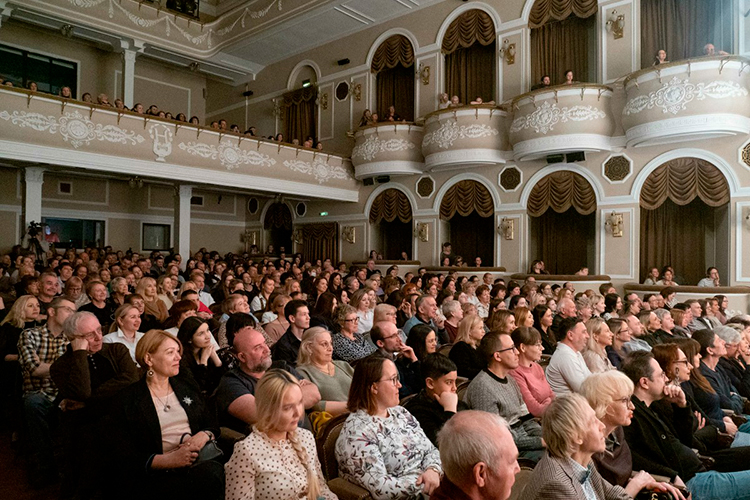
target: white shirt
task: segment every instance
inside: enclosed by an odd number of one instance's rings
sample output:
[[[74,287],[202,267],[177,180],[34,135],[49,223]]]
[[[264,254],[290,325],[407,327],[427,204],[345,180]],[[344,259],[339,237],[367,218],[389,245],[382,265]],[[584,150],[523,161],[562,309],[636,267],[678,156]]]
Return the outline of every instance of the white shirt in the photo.
[[[136,346],[139,340],[144,336],[144,332],[136,332],[133,343],[129,341],[122,330],[119,327],[116,332],[109,333],[103,337],[103,343],[113,344],[114,343],[119,343],[124,345],[128,348],[130,355],[135,363],[135,356]],[[139,366],[136,361],[136,366]]]
[[[572,392],[579,392],[581,386],[583,382],[591,373],[587,366],[581,353],[575,351],[569,346],[563,342],[559,342],[555,351],[546,370],[546,377],[554,393],[559,396]]]
[[[200,303],[201,302],[207,307],[209,307],[215,303],[215,301],[213,297],[208,293],[204,291],[198,291]]]

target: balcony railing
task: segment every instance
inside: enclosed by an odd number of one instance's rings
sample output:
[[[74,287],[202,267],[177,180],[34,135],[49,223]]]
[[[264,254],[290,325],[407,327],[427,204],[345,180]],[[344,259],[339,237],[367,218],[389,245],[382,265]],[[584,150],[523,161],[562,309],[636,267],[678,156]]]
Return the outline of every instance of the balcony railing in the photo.
[[[425,119],[425,132],[422,144],[426,171],[463,164],[504,163],[509,150],[504,123],[508,114],[495,106],[479,105],[456,108],[449,108],[429,113]]]
[[[423,127],[410,123],[399,123],[388,122],[364,127],[354,131],[355,145],[352,151],[351,160],[355,169],[355,175],[357,179],[372,177],[380,175],[405,175],[422,173],[424,169],[424,161],[421,148],[423,133]]]
[[[0,87],[0,158],[73,167],[114,173],[230,187],[350,201],[358,201],[358,190],[349,159],[315,150],[158,118],[9,87]]]
[[[615,120],[609,105],[613,92],[610,87],[594,84],[579,83],[579,84],[557,86],[533,91],[514,98],[511,103],[512,119],[509,130],[509,139],[513,149],[513,155],[516,160],[527,160],[539,158],[549,155],[577,151],[605,151],[611,149],[611,137],[615,128]]]
[[[750,59],[736,56],[716,56],[668,63],[631,74],[625,80],[626,101],[622,114],[622,125],[626,132],[628,146],[641,146],[750,133]]]

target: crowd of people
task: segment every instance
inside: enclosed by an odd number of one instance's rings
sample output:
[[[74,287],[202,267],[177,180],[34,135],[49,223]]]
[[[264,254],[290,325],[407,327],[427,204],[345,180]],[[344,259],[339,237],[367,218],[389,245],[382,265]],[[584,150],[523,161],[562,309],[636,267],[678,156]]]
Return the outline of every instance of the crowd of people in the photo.
[[[301,254],[268,256],[197,251],[183,262],[182,256],[115,251],[111,247],[49,253],[45,261],[19,247],[0,258],[0,347],[4,417],[29,462],[32,487],[61,481],[62,498],[177,497],[203,499],[338,498],[323,475],[315,439],[334,418],[345,418],[335,449],[339,476],[378,499],[429,498],[508,498],[520,460],[535,469],[520,498],[634,498],[644,490],[666,498],[741,499],[750,491],[750,425],[747,421],[750,392],[750,315],[730,316],[724,296],[676,303],[674,286],[664,281],[661,293],[619,295],[611,283],[576,292],[573,282],[561,286],[544,283],[544,262],[536,261],[524,282],[507,281],[489,272],[466,278],[452,268],[441,274],[401,272],[395,264],[381,274],[372,258],[362,268],[326,259],[306,262]],[[245,437],[227,448],[220,429],[229,429]]]

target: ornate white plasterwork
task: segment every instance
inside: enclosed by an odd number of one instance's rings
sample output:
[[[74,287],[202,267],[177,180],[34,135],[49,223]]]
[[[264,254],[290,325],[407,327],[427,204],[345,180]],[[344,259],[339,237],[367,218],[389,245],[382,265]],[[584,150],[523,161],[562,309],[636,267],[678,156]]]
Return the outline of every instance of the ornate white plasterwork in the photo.
[[[191,155],[198,156],[209,159],[218,159],[227,170],[232,170],[237,168],[242,165],[249,165],[269,167],[275,165],[277,161],[266,154],[250,150],[243,150],[228,138],[224,138],[217,146],[192,141],[187,143],[181,142],[178,147]]]
[[[359,157],[366,161],[372,161],[380,152],[394,152],[413,149],[417,146],[414,143],[405,139],[401,139],[393,138],[385,140],[381,140],[373,133],[361,144],[353,148],[352,153],[352,158]]]
[[[156,156],[154,161],[164,162],[166,157],[170,155],[172,151],[172,147],[173,133],[165,124],[154,124],[149,130],[149,134],[153,141],[152,150]]]
[[[145,140],[142,136],[114,125],[108,125],[96,124],[78,111],[67,112],[59,118],[52,116],[46,116],[39,113],[31,113],[23,111],[15,111],[11,114],[7,110],[0,112],[0,118],[22,128],[29,128],[36,131],[43,132],[47,131],[51,134],[59,134],[76,149],[83,145],[88,145],[94,140],[133,145],[140,143]]]
[[[310,162],[297,159],[284,161],[284,165],[293,171],[302,173],[314,176],[320,185],[332,179],[347,179],[351,178],[349,172],[341,166],[333,166],[329,164],[321,158],[317,158]]]
[[[644,95],[637,96],[627,102],[623,111],[624,116],[636,114],[646,109],[650,109],[661,106],[663,113],[676,114],[685,109],[687,104],[694,100],[702,100],[706,98],[721,99],[732,97],[742,97],[748,95],[748,90],[738,83],[729,81],[713,81],[709,83],[700,83],[696,84],[690,83],[688,78],[682,79],[676,76],[668,82],[662,84],[661,88]]]
[[[208,48],[212,48],[214,35],[222,37],[234,31],[238,24],[243,30],[247,19],[259,19],[267,15],[273,6],[277,5],[279,11],[282,11],[282,0],[271,0],[267,7],[256,11],[246,8],[240,12],[234,21],[220,28],[208,27],[204,29],[204,25],[198,21],[193,24],[200,29],[200,35],[196,35],[178,25],[175,18],[167,12],[157,11],[156,18],[148,19],[138,15],[122,5],[122,0],[68,0],[73,6],[84,9],[90,9],[98,6],[106,2],[108,6],[108,18],[114,19],[116,9],[135,25],[142,28],[149,28],[163,24],[165,37],[170,37],[173,29],[182,35],[191,43],[198,46],[206,44]],[[137,7],[140,11],[140,4],[134,3]]]
[[[424,147],[434,144],[443,149],[450,148],[457,139],[474,139],[478,138],[498,135],[499,131],[497,129],[485,124],[459,125],[456,121],[451,120],[443,122],[438,130],[425,134],[422,145]]]
[[[601,110],[591,105],[585,106],[582,105],[559,107],[549,101],[545,101],[530,114],[514,119],[510,129],[510,133],[515,133],[525,129],[532,128],[538,133],[545,134],[552,130],[557,123],[561,122],[576,121],[576,122],[587,121],[606,118],[606,114]]]

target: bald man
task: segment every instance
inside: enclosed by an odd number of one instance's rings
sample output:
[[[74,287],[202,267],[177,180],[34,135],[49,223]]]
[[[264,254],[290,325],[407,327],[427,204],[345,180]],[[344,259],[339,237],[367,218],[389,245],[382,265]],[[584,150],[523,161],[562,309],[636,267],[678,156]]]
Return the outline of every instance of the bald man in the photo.
[[[557,339],[557,333],[563,320],[569,318],[577,318],[577,309],[574,301],[569,298],[562,298],[557,305],[557,311],[553,319],[553,322],[550,328]]]
[[[505,500],[509,498],[516,474],[520,469],[517,462],[518,452],[507,424],[501,416],[481,411],[466,410],[453,416],[444,426],[437,436],[444,476],[439,486],[430,496],[431,500]]]

